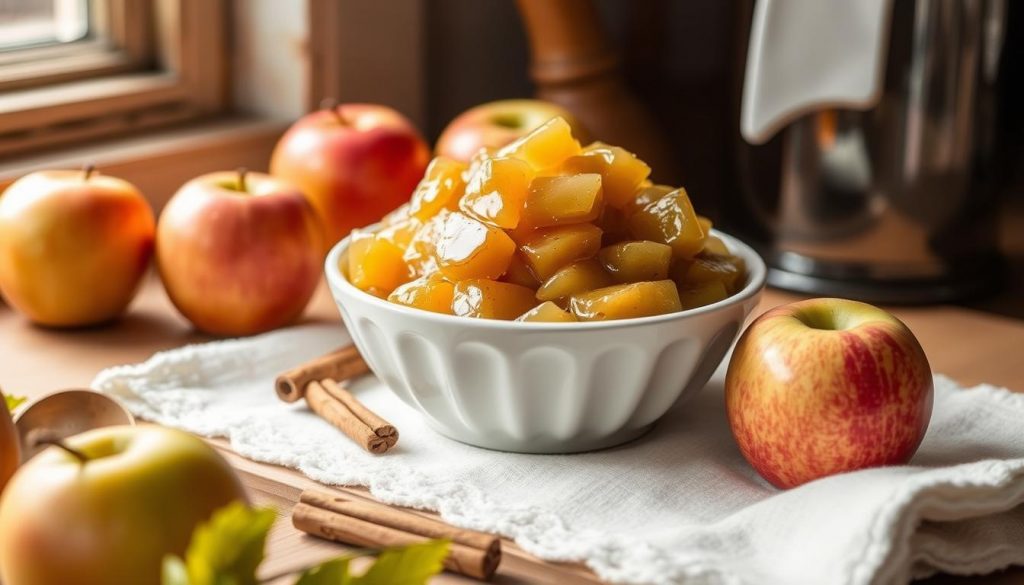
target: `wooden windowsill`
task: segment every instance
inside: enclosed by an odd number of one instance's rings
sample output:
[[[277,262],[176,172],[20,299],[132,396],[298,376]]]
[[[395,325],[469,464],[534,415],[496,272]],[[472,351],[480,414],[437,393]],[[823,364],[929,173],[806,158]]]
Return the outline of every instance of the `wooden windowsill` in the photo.
[[[148,132],[142,135],[94,143],[89,145],[6,159],[0,162],[0,189],[4,189],[19,177],[36,170],[80,167],[87,163],[95,164],[102,173],[120,177],[136,185],[147,197],[154,209],[160,209],[177,188],[187,180],[206,172],[235,169],[242,166],[255,170],[265,170],[274,145],[287,126],[289,122],[262,118],[231,117],[215,119],[171,130]]]

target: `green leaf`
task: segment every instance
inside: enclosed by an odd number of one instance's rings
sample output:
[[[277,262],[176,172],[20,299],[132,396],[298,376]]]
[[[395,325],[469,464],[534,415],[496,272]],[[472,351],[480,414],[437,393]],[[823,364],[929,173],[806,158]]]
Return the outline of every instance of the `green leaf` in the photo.
[[[195,530],[184,560],[187,576],[183,582],[179,575],[178,559],[164,562],[164,585],[258,585],[256,571],[263,559],[266,540],[271,526],[277,517],[275,511],[267,508],[251,509],[243,502],[237,501],[215,512],[209,521],[198,526]]]
[[[184,562],[181,558],[174,555],[167,555],[163,558],[161,577],[161,585],[190,585],[186,566]]]
[[[361,576],[352,576],[349,572],[350,562],[353,557],[341,557],[311,568],[302,573],[294,585],[424,585],[428,579],[441,571],[449,550],[449,540],[434,540],[427,542],[383,550],[372,566]]]
[[[12,412],[19,406],[24,403],[27,399],[24,397],[20,397],[4,394],[4,397],[8,411]]]
[[[351,559],[346,557],[342,557],[324,563],[304,571],[294,585],[349,585],[351,582],[351,577],[349,573],[349,564]]]
[[[376,561],[365,574],[350,580],[351,585],[424,585],[428,579],[441,571],[443,567],[442,563],[449,553],[449,540],[434,540],[403,547],[384,550]]]

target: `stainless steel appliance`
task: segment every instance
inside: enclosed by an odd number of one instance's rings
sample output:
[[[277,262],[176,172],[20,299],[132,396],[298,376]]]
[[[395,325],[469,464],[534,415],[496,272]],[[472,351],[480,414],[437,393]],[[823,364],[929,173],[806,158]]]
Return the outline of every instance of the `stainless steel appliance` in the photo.
[[[995,101],[1007,0],[895,0],[886,8],[890,33],[882,55],[881,93],[870,107],[857,109],[829,106],[811,109],[788,123],[765,144],[755,145],[737,136],[738,190],[722,209],[725,221],[757,246],[770,264],[769,282],[778,287],[809,293],[850,297],[875,302],[915,303],[954,300],[989,290],[999,281],[1001,262],[997,251],[994,156]]]

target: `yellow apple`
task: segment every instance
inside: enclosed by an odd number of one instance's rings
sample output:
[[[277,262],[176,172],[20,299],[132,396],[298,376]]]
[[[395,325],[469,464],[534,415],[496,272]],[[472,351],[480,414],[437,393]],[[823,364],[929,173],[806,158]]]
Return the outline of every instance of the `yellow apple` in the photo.
[[[321,273],[322,232],[312,207],[297,188],[283,180],[262,173],[218,172],[201,176],[185,184],[171,199],[160,216],[157,232],[156,258],[159,271],[169,297],[182,314],[201,330],[218,335],[247,335],[274,329],[294,321],[303,311],[318,284]]]
[[[107,321],[122,313],[135,295],[141,278],[148,266],[153,247],[154,221],[151,208],[137,189],[129,183],[117,178],[98,174],[88,168],[83,171],[39,171],[17,179],[0,197],[0,290],[12,306],[36,323],[49,326],[83,326]]]
[[[6,585],[159,585],[162,558],[167,554],[183,555],[196,525],[209,519],[213,512],[233,501],[246,499],[244,488],[228,463],[210,445],[187,433],[153,425],[108,427],[90,431],[65,440],[78,456],[55,446],[43,451],[19,469],[0,498],[0,577]]]

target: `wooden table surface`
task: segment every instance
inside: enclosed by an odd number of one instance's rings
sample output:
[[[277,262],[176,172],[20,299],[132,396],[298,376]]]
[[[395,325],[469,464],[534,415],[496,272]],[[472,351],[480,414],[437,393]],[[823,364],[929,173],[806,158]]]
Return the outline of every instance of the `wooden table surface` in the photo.
[[[125,318],[104,327],[70,331],[47,330],[30,325],[8,307],[0,303],[0,385],[9,393],[38,397],[63,388],[87,386],[98,371],[112,365],[142,361],[154,352],[208,339],[192,330],[171,306],[155,278],[149,279]],[[907,323],[919,338],[935,371],[949,375],[967,385],[987,382],[1024,391],[1024,322],[950,306],[926,308],[897,308],[892,311]],[[277,575],[344,552],[346,548],[302,535],[292,528],[288,516],[301,488],[317,485],[292,470],[245,460],[230,452],[223,441],[214,441],[239,470],[255,502],[276,506],[280,516],[269,541],[268,558],[263,567],[265,576]],[[574,565],[547,563],[537,560],[506,541],[504,558],[495,583],[583,584],[600,582],[584,568]],[[1013,569],[998,575],[971,578],[937,577],[928,581],[933,585],[949,583],[1024,583],[1024,569]],[[313,321],[340,321],[326,290],[321,286],[304,318]],[[768,290],[755,314],[796,297]],[[474,581],[445,573],[435,583],[469,583]],[[365,489],[344,490],[366,497]]]

